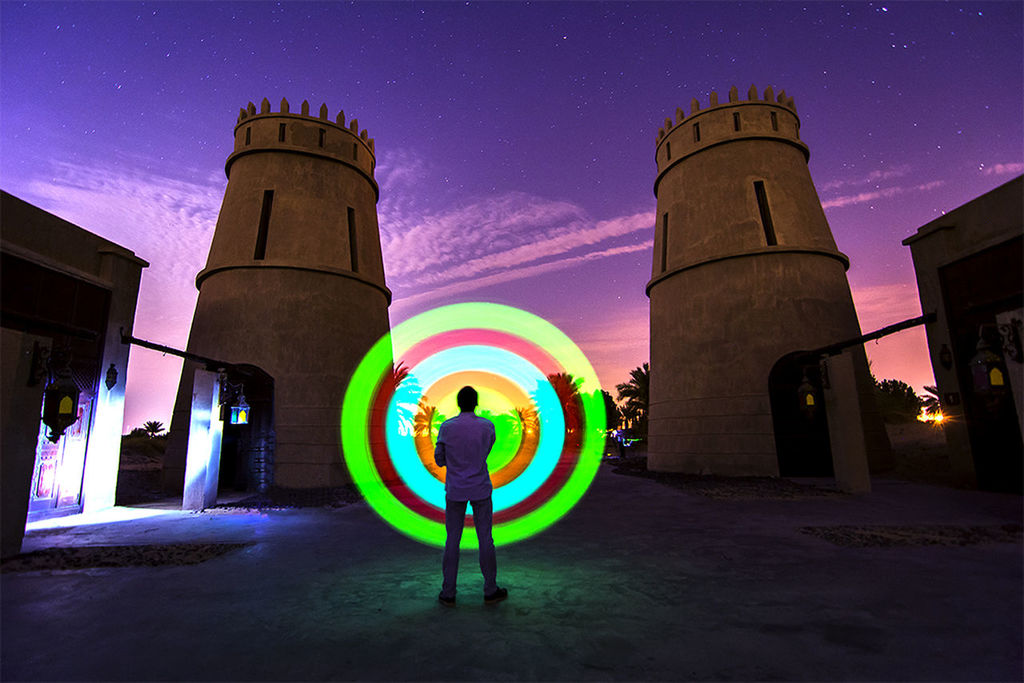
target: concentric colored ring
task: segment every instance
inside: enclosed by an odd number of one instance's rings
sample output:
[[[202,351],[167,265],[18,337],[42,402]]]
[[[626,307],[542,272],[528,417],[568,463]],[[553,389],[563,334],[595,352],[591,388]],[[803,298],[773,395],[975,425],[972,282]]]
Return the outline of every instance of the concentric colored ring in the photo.
[[[443,375],[469,369],[480,370],[501,367],[506,377],[528,391],[525,385],[535,381],[537,385],[536,393],[540,418],[540,441],[535,456],[521,475],[507,485],[494,489],[492,496],[494,514],[521,502],[538,489],[551,474],[558,462],[562,447],[561,435],[565,428],[564,419],[557,395],[542,373],[519,357],[509,352],[491,347],[467,345],[439,352],[410,369],[410,376],[431,385]],[[390,402],[385,422],[388,449],[397,473],[408,487],[422,500],[442,510],[445,504],[445,487],[422,466],[414,441],[398,433],[398,405],[403,397],[401,386]]]
[[[403,322],[377,342],[356,369],[346,392],[340,421],[344,457],[352,479],[374,511],[400,531],[421,542],[441,546],[446,536],[443,522],[444,486],[423,464],[423,444],[408,427],[410,407],[418,406],[424,389],[454,373],[469,371],[495,374],[515,384],[533,399],[540,439],[533,452],[522,444],[509,463],[511,479],[494,488],[494,540],[499,546],[529,537],[563,517],[580,499],[595,476],[603,448],[605,423],[604,401],[592,367],[577,346],[560,330],[537,316],[509,306],[477,302],[436,308]],[[548,379],[561,372],[578,381],[578,390],[557,392]],[[396,387],[392,358],[411,371]],[[475,533],[463,534],[462,548],[476,547]]]

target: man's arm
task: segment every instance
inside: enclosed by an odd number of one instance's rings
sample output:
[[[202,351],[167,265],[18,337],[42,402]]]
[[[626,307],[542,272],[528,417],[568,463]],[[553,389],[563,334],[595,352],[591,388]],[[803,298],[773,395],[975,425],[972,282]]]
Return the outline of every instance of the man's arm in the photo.
[[[485,454],[489,454],[494,445],[496,441],[496,434],[495,429],[493,423],[488,420],[488,435],[489,445],[487,446],[487,450]]]
[[[446,467],[446,455],[445,444],[443,438],[444,432],[442,424],[442,429],[439,429],[437,440],[434,453],[434,458],[435,462],[438,467]]]

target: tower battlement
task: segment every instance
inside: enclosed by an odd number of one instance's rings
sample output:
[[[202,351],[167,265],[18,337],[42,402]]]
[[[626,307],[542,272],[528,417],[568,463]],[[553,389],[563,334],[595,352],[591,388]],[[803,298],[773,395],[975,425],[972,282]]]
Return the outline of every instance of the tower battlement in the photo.
[[[808,147],[799,139],[800,122],[793,99],[782,90],[776,95],[773,88],[769,85],[760,96],[755,85],[750,85],[746,99],[741,100],[737,86],[730,87],[726,102],[719,102],[719,93],[711,91],[708,104],[704,108],[696,97],[691,100],[689,114],[677,107],[674,120],[667,117],[657,134],[656,158],[660,174],[674,163],[696,152],[725,142],[746,138],[772,138],[798,146],[809,157]]]
[[[252,102],[240,109],[234,131],[235,140],[234,149],[226,163],[226,172],[230,173],[230,167],[239,156],[257,151],[290,151],[326,157],[354,166],[372,179],[375,166],[375,142],[365,129],[360,130],[358,119],[352,118],[346,123],[345,111],[339,110],[333,122],[329,117],[327,105],[322,103],[317,116],[311,114],[308,99],[302,102],[299,113],[290,112],[289,100],[282,98],[277,112],[272,111],[270,101],[265,97],[258,107]]]

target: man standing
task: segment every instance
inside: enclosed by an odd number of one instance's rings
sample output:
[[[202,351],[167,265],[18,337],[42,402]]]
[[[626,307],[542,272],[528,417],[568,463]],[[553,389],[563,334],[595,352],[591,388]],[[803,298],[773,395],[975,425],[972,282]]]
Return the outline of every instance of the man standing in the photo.
[[[447,467],[445,520],[447,535],[442,565],[443,583],[438,599],[445,606],[454,606],[459,560],[459,547],[464,525],[467,502],[471,502],[473,518],[479,545],[479,561],[484,580],[484,603],[494,603],[507,598],[507,589],[498,587],[496,581],[496,555],[492,535],[492,487],[486,462],[487,457],[495,441],[495,429],[490,421],[474,414],[478,401],[478,393],[471,386],[465,386],[457,393],[457,402],[461,412],[458,416],[445,421],[439,428],[434,457],[438,467]]]

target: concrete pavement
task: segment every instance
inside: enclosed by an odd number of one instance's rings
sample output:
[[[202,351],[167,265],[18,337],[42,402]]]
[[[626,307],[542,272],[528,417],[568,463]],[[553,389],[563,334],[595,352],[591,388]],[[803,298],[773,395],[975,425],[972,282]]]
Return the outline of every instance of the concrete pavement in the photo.
[[[798,529],[842,525],[997,527],[1021,522],[1021,497],[876,479],[869,497],[838,496],[791,500],[713,499],[641,478],[618,475],[605,464],[584,500],[560,523],[532,539],[499,549],[499,584],[509,588],[509,601],[485,607],[475,556],[463,553],[457,608],[439,606],[440,552],[397,534],[362,503],[338,509],[195,513],[131,509],[138,519],[117,521],[114,513],[94,524],[29,530],[23,551],[59,546],[245,542],[248,546],[195,565],[3,572],[0,659],[3,680],[1020,680],[1022,676],[1022,548],[1019,541],[970,545],[840,546]]]

